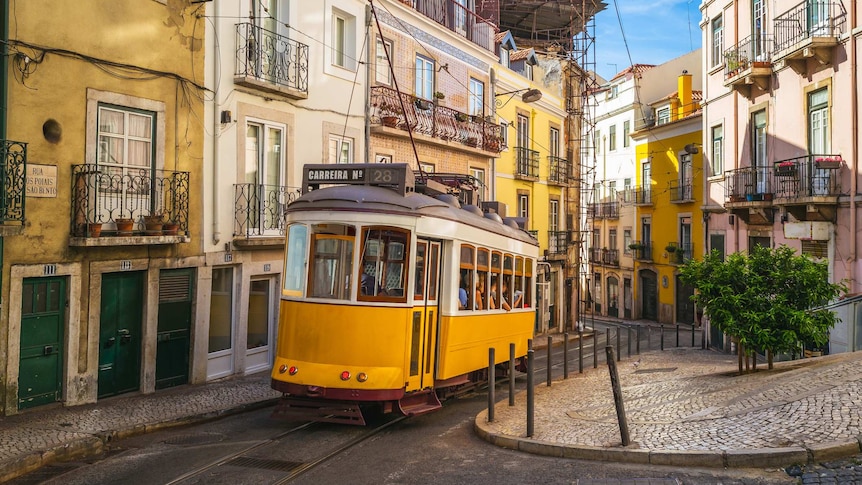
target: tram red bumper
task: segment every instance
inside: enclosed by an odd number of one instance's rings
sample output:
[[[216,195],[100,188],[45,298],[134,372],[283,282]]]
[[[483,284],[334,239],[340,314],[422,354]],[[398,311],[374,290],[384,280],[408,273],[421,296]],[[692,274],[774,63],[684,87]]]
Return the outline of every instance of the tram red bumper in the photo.
[[[360,389],[326,388],[328,387],[292,384],[272,379],[271,386],[274,390],[293,396],[333,400],[360,401],[367,401],[371,402],[382,401],[396,401],[401,399],[405,394],[403,389],[378,389],[374,390]]]

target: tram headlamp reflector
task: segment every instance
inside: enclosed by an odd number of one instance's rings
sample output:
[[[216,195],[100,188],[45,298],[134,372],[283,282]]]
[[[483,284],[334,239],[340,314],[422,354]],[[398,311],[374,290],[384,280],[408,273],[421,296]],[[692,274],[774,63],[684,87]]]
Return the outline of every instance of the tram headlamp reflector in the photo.
[[[356,378],[358,382],[363,382],[367,381],[368,377],[367,373],[361,372],[360,373],[356,375],[358,376]]]
[[[279,373],[283,374],[283,373],[287,372],[288,368],[286,365],[282,364],[279,368]]]
[[[292,375],[296,375],[298,371],[298,369],[296,366],[292,366],[288,369],[288,373],[292,376]]]
[[[345,371],[342,372],[340,376],[341,380],[345,381],[349,380],[351,376],[350,372],[345,370]]]

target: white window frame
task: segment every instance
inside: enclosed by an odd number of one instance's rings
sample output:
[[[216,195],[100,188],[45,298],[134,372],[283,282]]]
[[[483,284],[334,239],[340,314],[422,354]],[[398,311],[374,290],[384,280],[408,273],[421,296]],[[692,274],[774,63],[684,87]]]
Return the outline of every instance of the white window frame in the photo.
[[[626,119],[623,123],[623,147],[626,148],[630,146],[630,121]]]
[[[352,71],[356,71],[356,17],[334,7],[332,11],[331,42],[331,65]]]
[[[484,113],[484,90],[485,84],[481,80],[471,77],[469,80],[469,115],[482,116]]]
[[[353,163],[354,159],[354,154],[355,144],[353,138],[330,134],[328,138],[328,163]],[[346,147],[346,156],[347,160],[343,160],[342,154],[343,156],[345,153],[345,145]],[[336,159],[332,159],[333,154],[335,154]]]
[[[724,46],[723,14],[720,14],[711,21],[711,31],[712,35],[711,42],[711,52],[710,67],[717,67],[723,64],[725,59],[723,54]]]
[[[499,55],[500,59],[500,64],[508,69],[510,66],[510,55],[511,53],[509,49],[506,49],[501,43]]]
[[[435,82],[434,77],[436,69],[435,60],[416,53],[415,64],[415,96],[427,100],[432,100],[435,90]]]
[[[375,82],[382,85],[391,86],[392,84],[391,73],[386,53],[387,50],[391,59],[394,55],[393,44],[391,40],[386,39],[376,36],[375,72]],[[385,46],[386,51],[383,50]]]
[[[523,219],[528,220],[529,216],[529,194],[518,194],[518,217],[525,218]]]
[[[560,130],[555,127],[551,127],[549,131],[549,155],[553,157],[559,157],[560,153]]]
[[[723,175],[724,165],[723,159],[724,157],[723,129],[723,124],[713,125],[710,129],[711,145],[711,176],[717,177]]]
[[[616,139],[616,126],[617,125],[613,124],[609,126],[609,144],[608,151],[615,151],[617,146]]]

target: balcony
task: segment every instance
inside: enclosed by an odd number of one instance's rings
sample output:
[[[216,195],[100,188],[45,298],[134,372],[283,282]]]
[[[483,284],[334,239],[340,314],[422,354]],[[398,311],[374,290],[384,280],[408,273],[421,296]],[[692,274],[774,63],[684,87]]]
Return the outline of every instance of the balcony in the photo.
[[[651,241],[634,241],[629,245],[629,249],[631,250],[633,258],[640,261],[653,261],[653,253]]]
[[[537,151],[522,147],[515,147],[514,149],[516,156],[516,165],[514,175],[516,179],[535,181],[539,180],[539,152]]]
[[[619,249],[597,248],[591,248],[589,254],[590,263],[606,266],[619,267]]]
[[[813,58],[821,65],[831,63],[832,49],[837,46],[841,35],[845,32],[847,14],[841,1],[804,1],[788,11],[776,16],[774,20],[774,29],[775,39],[773,59],[777,62],[786,63],[797,72],[801,74],[805,73],[808,59]]]
[[[772,224],[774,212],[772,208],[774,195],[773,167],[758,166],[760,167],[744,167],[726,172],[725,179],[727,199],[724,206],[749,224]]]
[[[681,265],[692,259],[692,250],[693,252],[692,244],[688,243],[684,244],[680,243],[670,243],[665,249],[668,255],[669,263],[674,264]],[[673,248],[673,250],[669,249]]]
[[[840,173],[844,165],[841,155],[836,154],[826,155],[809,154],[803,156],[774,162],[774,186],[775,190],[773,204],[777,206],[783,206],[799,220],[834,220],[841,191],[840,182]]]
[[[753,85],[762,90],[768,89],[772,72],[771,55],[772,37],[764,34],[756,37],[749,36],[738,44],[725,51],[724,85],[739,90],[749,88]]]
[[[475,44],[489,51],[494,52],[494,39],[497,29],[495,25],[480,17],[460,3],[453,0],[400,0],[404,4],[410,6],[420,13],[452,31],[464,37]]]
[[[236,24],[236,66],[234,82],[239,85],[265,92],[279,94],[292,99],[306,99],[308,95],[308,46],[249,23]]]
[[[2,193],[0,199],[0,236],[10,235],[19,232],[23,226],[25,215],[26,167],[27,161],[27,143],[7,140],[3,140],[1,145],[2,149],[2,164],[0,164],[0,174],[2,186]],[[38,190],[37,186],[32,190]],[[6,231],[8,227],[12,231]]]
[[[234,184],[234,209],[235,213],[234,234],[234,244],[241,248],[283,246],[285,231],[285,207],[300,196],[300,189],[276,185],[246,184]]]
[[[619,219],[619,202],[603,202],[599,203],[597,208],[600,215],[599,218],[612,219]]]
[[[555,256],[566,256],[569,243],[571,237],[571,231],[548,231],[548,255],[552,257]]]
[[[670,180],[669,184],[670,202],[678,204],[694,202],[691,181]]]
[[[553,185],[568,186],[571,182],[572,178],[572,164],[566,159],[554,156],[548,156],[550,172],[548,178],[548,183]]]
[[[428,137],[428,141],[464,151],[485,156],[496,156],[502,149],[501,126],[494,122],[477,116],[471,116],[448,107],[438,105],[429,101],[404,93],[399,96],[396,90],[383,86],[376,86],[371,88],[371,120],[374,132],[389,135],[409,137],[408,128],[414,133]]]
[[[189,228],[190,172],[155,170],[90,164],[72,166],[70,246],[116,246],[170,244],[189,241]]]
[[[642,187],[635,189],[631,189],[631,199],[635,206],[652,206],[653,204],[651,194],[651,187]]]

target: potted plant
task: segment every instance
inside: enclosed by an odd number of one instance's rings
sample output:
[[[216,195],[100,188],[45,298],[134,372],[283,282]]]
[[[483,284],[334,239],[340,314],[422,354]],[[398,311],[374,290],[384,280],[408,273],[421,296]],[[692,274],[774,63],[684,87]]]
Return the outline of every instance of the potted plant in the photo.
[[[455,116],[456,120],[460,122],[464,122],[468,121],[469,117],[466,113],[459,112],[455,114]]]
[[[164,220],[162,213],[154,213],[146,216],[143,216],[145,229],[145,235],[162,235],[163,230]]]
[[[102,229],[102,223],[87,223],[87,237],[91,237],[96,238],[100,237]]]
[[[114,220],[117,227],[117,236],[131,236],[133,230],[134,224],[134,220],[131,218],[125,218],[121,217]]]
[[[439,91],[438,91],[433,94],[435,99],[441,100],[445,99],[445,94]]]
[[[797,169],[796,163],[791,161],[786,161],[782,162],[775,163],[775,173],[778,175],[792,175],[796,173]]]
[[[630,243],[628,247],[632,250],[640,250],[644,248],[644,245],[640,243]]]
[[[842,161],[841,155],[835,156],[819,157],[815,158],[815,167],[819,169],[839,169]]]
[[[425,110],[429,110],[433,107],[432,106],[431,102],[427,100],[419,98],[417,98],[414,102],[414,104],[417,109]]]
[[[177,221],[172,220],[168,220],[168,221],[164,223],[162,230],[164,235],[172,235],[174,236],[178,234],[179,224]]]
[[[677,251],[677,247],[675,244],[671,243],[670,243],[665,247],[665,251],[671,254],[675,253]]]

